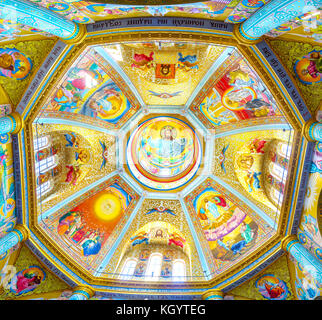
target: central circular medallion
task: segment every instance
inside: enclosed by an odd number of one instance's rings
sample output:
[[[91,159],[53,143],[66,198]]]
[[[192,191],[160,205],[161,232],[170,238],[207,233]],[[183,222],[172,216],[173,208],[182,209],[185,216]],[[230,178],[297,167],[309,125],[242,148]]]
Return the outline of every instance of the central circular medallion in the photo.
[[[193,128],[183,121],[172,117],[164,116],[159,116],[148,120],[139,125],[131,135],[127,145],[127,149],[126,154],[128,166],[134,177],[141,183],[150,188],[160,190],[171,190],[180,187],[189,181],[196,173],[200,164],[202,155],[200,142]]]

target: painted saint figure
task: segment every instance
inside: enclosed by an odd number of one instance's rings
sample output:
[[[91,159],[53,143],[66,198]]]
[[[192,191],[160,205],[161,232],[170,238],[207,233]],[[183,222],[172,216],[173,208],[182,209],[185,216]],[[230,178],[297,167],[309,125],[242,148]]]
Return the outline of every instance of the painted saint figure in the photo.
[[[151,147],[156,149],[156,154],[161,157],[164,158],[173,158],[181,154],[184,150],[187,142],[185,138],[179,139],[181,140],[176,139],[177,134],[176,129],[172,126],[166,126],[162,128],[160,133],[161,139],[153,139],[149,138],[147,142]]]
[[[238,254],[237,253],[241,254],[241,250],[250,242],[253,240],[254,234],[249,225],[244,222],[241,223],[240,232],[241,236],[245,239],[233,244],[230,249],[232,250],[234,254]]]
[[[13,78],[19,80],[21,80],[28,76],[32,68],[32,62],[30,58],[28,58],[18,50],[14,48],[0,48],[0,75],[9,78]]]
[[[9,283],[10,291],[16,294],[17,295],[21,295],[28,292],[32,291],[38,287],[45,278],[45,276],[46,276],[44,272],[40,267],[36,266],[30,266],[30,267],[21,271],[20,271],[14,275]]]
[[[215,202],[213,202],[207,199],[205,199],[205,208],[207,213],[208,211],[211,215],[213,219],[216,219],[220,217],[220,213],[219,213]]]
[[[269,300],[286,300],[287,297],[289,293],[286,283],[282,280],[281,280],[274,275],[272,274],[266,274],[262,276],[255,282],[255,286],[259,291],[263,297]]]
[[[96,234],[95,238],[93,239],[88,239],[82,244],[84,257],[85,256],[95,255],[98,254],[101,249],[101,242],[100,240],[101,238],[99,234]]]

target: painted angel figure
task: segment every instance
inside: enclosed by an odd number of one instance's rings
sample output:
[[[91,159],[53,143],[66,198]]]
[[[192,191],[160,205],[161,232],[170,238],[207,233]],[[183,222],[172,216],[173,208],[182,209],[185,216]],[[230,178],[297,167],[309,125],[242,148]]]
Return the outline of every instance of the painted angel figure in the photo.
[[[149,238],[147,233],[143,232],[139,233],[139,234],[135,236],[130,238],[131,241],[132,239],[132,246],[134,246],[138,244],[141,244],[145,242],[147,244],[149,244]]]

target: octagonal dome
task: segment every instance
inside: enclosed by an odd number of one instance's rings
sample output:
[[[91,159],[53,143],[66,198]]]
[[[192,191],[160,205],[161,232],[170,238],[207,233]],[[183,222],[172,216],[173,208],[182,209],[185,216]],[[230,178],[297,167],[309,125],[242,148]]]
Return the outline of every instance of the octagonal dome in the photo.
[[[161,31],[136,33],[128,30],[119,37],[92,32],[82,43],[71,47],[61,45],[61,50],[39,89],[39,97],[31,96],[32,111],[26,111],[25,153],[29,187],[27,191],[29,204],[33,209],[25,217],[31,232],[30,246],[59,270],[60,275],[72,283],[91,285],[101,292],[109,292],[121,288],[125,292],[135,289],[141,292],[148,290],[154,294],[169,291],[177,293],[184,289],[186,294],[194,294],[208,287],[231,287],[277,254],[281,238],[292,219],[292,196],[298,177],[292,168],[299,167],[302,149],[297,120],[287,101],[285,90],[270,76],[271,69],[250,49],[240,45],[225,32],[223,37],[213,38],[199,30],[201,36],[167,29],[167,33]]]

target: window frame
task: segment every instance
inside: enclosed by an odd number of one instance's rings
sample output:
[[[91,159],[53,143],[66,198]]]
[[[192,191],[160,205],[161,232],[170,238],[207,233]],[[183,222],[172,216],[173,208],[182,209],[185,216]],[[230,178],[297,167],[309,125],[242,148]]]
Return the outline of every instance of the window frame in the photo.
[[[53,187],[53,185],[51,181],[49,180],[45,182],[40,185],[38,185],[36,189],[36,193],[38,198],[43,196],[50,191]],[[45,188],[45,190],[43,190],[41,189]],[[47,186],[49,187],[46,187]]]
[[[181,282],[185,281],[186,275],[186,262],[182,259],[175,259],[172,264],[172,281]],[[174,275],[175,273],[175,265],[179,263],[183,265],[183,275]]]
[[[279,155],[284,158],[289,159],[290,159],[291,151],[292,151],[292,147],[288,144],[284,142],[280,142],[278,145],[277,150],[278,155]],[[283,150],[284,147],[287,150]]]
[[[285,183],[287,175],[287,170],[283,168],[283,167],[278,164],[274,162],[271,162],[270,164],[269,171],[272,176],[279,181]],[[278,174],[278,172],[275,171],[280,171],[280,174]]]
[[[49,147],[50,143],[50,138],[46,135],[47,136],[42,136],[36,139],[34,139],[34,151],[35,153],[45,148]],[[47,141],[44,143],[42,143],[43,140]],[[40,143],[37,142],[40,140]]]
[[[127,258],[124,263],[122,268],[121,273],[120,273],[118,278],[121,280],[130,280],[134,275],[134,273],[138,263],[138,259],[133,257],[129,257],[131,258]],[[126,273],[126,274],[124,273],[126,268],[131,270],[134,269],[133,270],[132,274]],[[133,268],[132,268],[127,267],[127,264],[133,262],[135,263]]]
[[[40,161],[36,161],[35,164],[36,175],[42,174],[52,169],[57,166],[58,161],[57,160],[57,155],[52,155]],[[48,166],[48,162],[51,161],[52,163],[51,162]]]
[[[153,252],[150,256],[147,265],[147,267],[144,274],[144,280],[147,281],[159,281],[161,274],[162,265],[163,261],[163,256],[161,253],[157,252]],[[151,268],[151,264],[154,257],[158,257],[159,259],[159,263],[157,264],[153,264],[153,266],[156,265],[158,266],[159,270],[156,271],[158,271],[158,275],[156,276],[153,275],[153,272],[155,269],[156,268],[152,269],[152,274],[150,275],[148,275],[148,270],[149,272]]]

